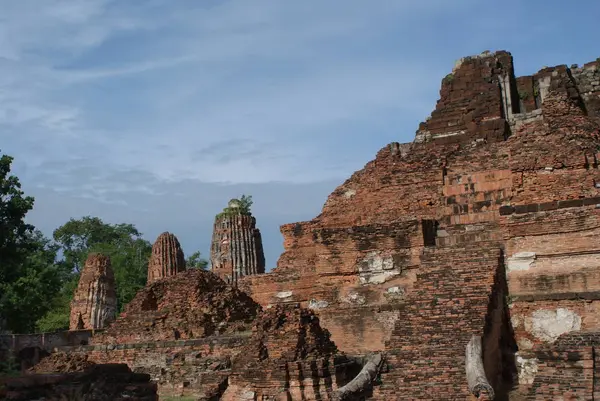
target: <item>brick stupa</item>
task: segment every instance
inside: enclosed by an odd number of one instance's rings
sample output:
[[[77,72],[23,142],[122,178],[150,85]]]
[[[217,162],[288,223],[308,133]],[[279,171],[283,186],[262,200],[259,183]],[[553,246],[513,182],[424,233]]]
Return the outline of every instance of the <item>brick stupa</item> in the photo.
[[[260,274],[265,272],[265,260],[260,231],[256,226],[256,220],[249,211],[243,210],[238,199],[232,199],[223,213],[219,214],[215,219],[211,250],[211,259],[212,271],[225,281],[232,284],[236,284],[239,278],[244,276]]]
[[[98,253],[91,253],[88,257],[81,273],[81,276],[71,304],[70,323],[70,330],[102,329],[115,319],[116,315],[117,305],[114,276],[109,257]]]
[[[186,270],[185,260],[183,251],[179,242],[174,234],[167,232],[163,232],[156,240],[152,248],[152,253],[148,267],[148,283],[167,277],[172,276],[178,273]]]

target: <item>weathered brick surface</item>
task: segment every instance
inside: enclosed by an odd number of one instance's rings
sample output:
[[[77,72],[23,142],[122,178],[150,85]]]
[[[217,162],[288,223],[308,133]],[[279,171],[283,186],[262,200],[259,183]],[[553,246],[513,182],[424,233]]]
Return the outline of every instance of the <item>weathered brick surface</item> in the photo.
[[[599,123],[597,111],[596,62],[582,69],[570,69],[565,66],[546,68],[529,77],[515,78],[510,53],[500,52],[464,59],[443,82],[439,101],[430,118],[420,126],[414,143],[406,144],[393,143],[380,150],[374,159],[354,174],[328,197],[321,214],[311,221],[282,225],[285,250],[272,273],[243,279],[239,285],[263,306],[296,301],[315,310],[341,351],[363,353],[386,348],[392,354],[390,369],[374,399],[468,399],[464,371],[464,347],[472,334],[484,334],[485,362],[490,382],[501,391],[513,383],[512,374],[520,365],[511,361],[515,342],[536,347],[549,342],[530,339],[533,325],[543,332],[555,320],[547,310],[566,309],[567,320],[581,318],[586,330],[600,330],[599,322],[593,316],[598,289],[598,213],[600,201],[600,171],[598,167]],[[511,302],[510,315],[536,314],[526,331],[523,325],[516,327],[513,336],[505,308],[491,306]],[[499,293],[492,286],[497,272],[507,268],[507,287]],[[527,251],[537,255],[530,267],[522,268]],[[573,304],[576,297],[588,299],[587,304]],[[567,324],[559,319],[558,326],[570,331]],[[495,252],[502,252],[506,258],[490,257]],[[448,300],[435,307],[436,297]],[[461,255],[478,255],[470,260]]]
[[[202,338],[214,334],[233,333],[248,330],[261,307],[247,295],[228,285],[212,273],[201,269],[191,269],[171,277],[150,283],[136,295],[117,319],[103,332],[92,338],[92,344],[120,344],[142,342]]]
[[[330,338],[329,333],[321,328],[318,317],[310,310],[301,308],[297,305],[277,305],[263,312],[256,321],[250,341],[233,360],[232,373],[229,379],[230,386],[223,395],[223,401],[232,401],[243,399],[245,394],[252,394],[255,399],[264,399],[268,397],[283,397],[280,399],[330,399],[329,394],[337,388],[336,371],[341,369],[336,366],[334,357],[337,353],[337,348]]]
[[[114,276],[109,257],[102,254],[92,253],[87,258],[71,303],[70,322],[70,330],[78,330],[99,329],[103,328],[115,319],[117,307]]]
[[[256,218],[250,215],[236,214],[222,214],[215,218],[211,248],[211,270],[226,282],[236,284],[239,278],[250,275],[265,273],[265,260],[260,231],[256,226]]]
[[[158,386],[158,391],[161,397],[166,396],[205,397],[209,398],[223,392],[231,369],[231,358],[239,352],[247,342],[250,332],[226,336],[216,336],[191,340],[146,342],[112,345],[101,345],[70,347],[60,347],[59,353],[53,354],[33,368],[39,372],[62,371],[66,369],[92,363],[102,364],[125,363],[135,372],[148,374]]]
[[[512,58],[508,52],[498,52],[493,55],[483,55],[461,59],[451,74],[447,75],[443,80],[437,105],[429,120],[421,124],[417,133],[417,140],[435,140],[447,143],[454,143],[464,141],[466,136],[473,138],[480,138],[492,141],[501,140],[508,134],[506,120],[503,111],[503,98],[499,82],[503,76],[513,76]]]
[[[148,277],[147,282],[150,283],[157,280],[174,275],[186,269],[184,253],[178,240],[174,234],[167,232],[163,232],[158,237],[153,245],[148,267]]]
[[[430,249],[423,255],[423,263],[417,277],[416,292],[407,300],[391,338],[386,345],[389,353],[390,372],[382,376],[382,384],[377,393],[379,399],[402,399],[404,395],[410,395],[407,399],[452,400],[465,399],[468,395],[465,376],[464,358],[466,345],[473,334],[487,336],[487,352],[499,360],[500,332],[493,336],[488,335],[501,327],[502,317],[495,317],[490,305],[490,299],[501,268],[501,253],[498,248],[476,249],[463,248],[438,250]],[[490,377],[500,372],[489,371]]]
[[[523,375],[523,383],[514,394],[512,398],[520,400],[594,400],[598,395],[600,387],[598,387],[598,373],[600,373],[600,367],[597,355],[600,337],[600,332],[583,332],[571,333],[560,336],[553,344],[541,346],[534,350],[522,352],[524,361],[526,359],[529,368],[527,373]],[[532,371],[537,373],[531,376]]]

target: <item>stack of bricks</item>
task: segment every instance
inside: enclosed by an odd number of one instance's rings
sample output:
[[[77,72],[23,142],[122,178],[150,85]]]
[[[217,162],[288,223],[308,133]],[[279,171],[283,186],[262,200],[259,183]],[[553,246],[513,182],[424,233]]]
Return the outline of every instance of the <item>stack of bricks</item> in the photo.
[[[209,399],[224,390],[220,387],[227,382],[231,367],[231,359],[247,344],[248,336],[246,332],[236,335],[224,335],[191,340],[143,342],[114,345],[109,344],[61,347],[59,352],[50,355],[32,369],[35,373],[45,373],[79,371],[84,367],[94,364],[126,363],[134,372],[148,374],[157,385],[161,397],[193,397],[200,400],[204,397]]]
[[[600,320],[592,317],[598,306],[564,298],[569,286],[585,291],[586,297],[595,297],[598,247],[591,241],[598,232],[595,224],[600,186],[598,163],[599,128],[596,104],[596,63],[586,64],[585,71],[561,66],[546,68],[529,77],[515,78],[510,53],[498,52],[464,59],[442,83],[441,97],[430,119],[421,125],[413,144],[389,144],[329,196],[320,215],[313,220],[281,226],[285,250],[272,273],[243,279],[239,285],[264,306],[295,302],[314,309],[340,350],[357,354],[386,349],[392,353],[413,352],[415,358],[393,358],[387,380],[383,375],[383,395],[401,394],[411,399],[464,399],[467,393],[463,367],[464,347],[472,334],[484,334],[484,344],[490,344],[487,367],[497,388],[513,385],[509,372],[523,366],[509,362],[515,340],[520,346],[533,347],[549,341],[533,337],[532,324],[552,327],[552,319],[538,317],[564,307],[570,320],[573,314],[581,316],[581,325],[560,323],[564,330],[600,330]],[[503,323],[508,329],[486,324],[486,319],[504,313],[487,311],[499,296],[489,282],[508,265],[508,287],[502,293],[522,322],[513,322],[515,339],[507,339],[511,323]],[[423,320],[429,317],[418,308],[433,303],[433,295],[419,292],[424,285],[432,293],[448,291],[443,297],[457,301],[458,309],[445,304],[430,310],[434,319],[421,331]],[[440,342],[440,353],[432,361],[431,369],[419,365],[419,355],[431,355],[440,336],[456,339],[451,333],[459,333],[457,344]],[[461,252],[489,255],[473,257],[488,271],[463,259]],[[531,252],[542,254],[530,264],[514,254]],[[443,281],[427,275],[433,271],[448,272]],[[495,254],[506,248],[506,260]],[[455,313],[470,320],[449,319]],[[546,263],[552,253],[557,253],[557,260]],[[532,301],[543,294],[547,301]]]
[[[521,377],[523,384],[514,395],[528,399],[539,400],[561,399],[568,400],[595,400],[600,394],[600,384],[598,380],[600,369],[600,357],[598,353],[600,342],[600,332],[589,333],[581,332],[565,334],[559,337],[553,344],[542,346],[535,350],[524,353],[530,361],[535,361],[535,365],[530,366],[529,372],[524,372]],[[537,370],[537,375],[531,376],[531,368]]]
[[[184,253],[178,240],[174,234],[167,232],[163,232],[158,237],[153,245],[151,255],[148,266],[148,277],[147,282],[151,283],[157,280],[174,275],[186,269]]]
[[[448,400],[469,395],[465,375],[465,349],[472,335],[483,335],[498,329],[494,326],[502,323],[489,318],[489,306],[500,262],[501,250],[492,247],[488,249],[478,248],[458,248],[428,249],[423,256],[423,262],[419,270],[413,294],[407,298],[403,310],[403,317],[396,326],[387,345],[388,361],[394,368],[382,376],[382,384],[377,390],[378,399],[398,399],[408,393],[414,399],[441,399]],[[486,351],[492,353],[500,348],[500,342],[497,338],[495,343],[486,342]],[[499,372],[489,372],[492,377]],[[486,319],[490,320],[486,326]]]
[[[244,293],[228,285],[210,272],[199,269],[191,269],[164,280],[159,280],[149,284],[143,289],[139,291],[116,321],[103,332],[92,338],[92,344],[115,344],[200,338],[215,334],[229,334],[249,330],[254,319],[260,310],[260,306]]]
[[[99,329],[106,327],[109,323],[115,319],[117,307],[114,276],[109,257],[101,254],[91,253],[87,258],[71,303],[70,319],[69,330],[76,330]]]
[[[472,138],[481,138],[490,142],[503,140],[506,134],[507,127],[503,109],[503,99],[500,82],[503,76],[513,76],[512,56],[505,52],[497,52],[493,54],[483,54],[479,56],[463,58],[451,74],[447,75],[442,82],[439,101],[429,120],[421,124],[417,133],[417,140],[421,141],[434,140],[447,143],[457,143],[465,140],[465,136]]]
[[[225,401],[242,399],[242,394],[251,392],[256,399],[264,399],[268,397],[291,397],[291,399],[328,399],[330,393],[337,388],[335,362],[334,357],[337,352],[335,344],[330,340],[328,332],[320,327],[319,319],[312,311],[293,305],[280,305],[269,309],[259,316],[254,326],[252,338],[233,361],[232,374],[229,379],[230,385],[222,399]]]
[[[578,90],[585,103],[588,113],[593,116],[600,118],[600,59],[595,60],[595,61],[587,63],[580,68],[576,66],[571,68],[571,72],[574,79],[577,84]]]

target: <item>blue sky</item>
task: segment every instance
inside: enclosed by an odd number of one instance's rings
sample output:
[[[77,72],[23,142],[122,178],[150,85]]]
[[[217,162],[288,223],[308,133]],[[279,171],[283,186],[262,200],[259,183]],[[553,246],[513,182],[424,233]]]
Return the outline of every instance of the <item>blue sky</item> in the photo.
[[[343,0],[295,1],[273,0],[0,0],[0,150],[15,157],[14,172],[20,177],[24,190],[37,199],[28,220],[48,234],[69,219],[91,214],[112,223],[133,222],[151,242],[162,230],[176,233],[188,254],[198,249],[207,257],[213,218],[231,197],[250,193],[255,201],[254,212],[263,235],[268,267],[274,267],[282,248],[280,224],[311,219],[318,214],[328,194],[390,141],[411,142],[418,125],[434,108],[441,80],[452,69],[455,59],[487,50],[508,50],[514,55],[517,75],[531,74],[546,65],[584,63],[600,56],[597,31],[598,1],[577,1],[577,8],[558,1],[508,0],[501,3],[483,0]]]

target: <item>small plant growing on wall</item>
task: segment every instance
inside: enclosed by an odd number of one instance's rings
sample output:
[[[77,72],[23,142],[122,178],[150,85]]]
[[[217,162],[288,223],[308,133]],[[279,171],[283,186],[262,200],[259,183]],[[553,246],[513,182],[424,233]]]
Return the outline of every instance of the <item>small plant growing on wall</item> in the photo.
[[[454,74],[452,73],[450,73],[443,78],[442,82],[445,84],[450,84],[454,79]]]
[[[251,207],[253,203],[252,196],[243,194],[239,199],[235,198],[230,200],[227,207],[224,208],[222,212],[217,215],[217,219],[224,216],[245,215],[251,215]]]

